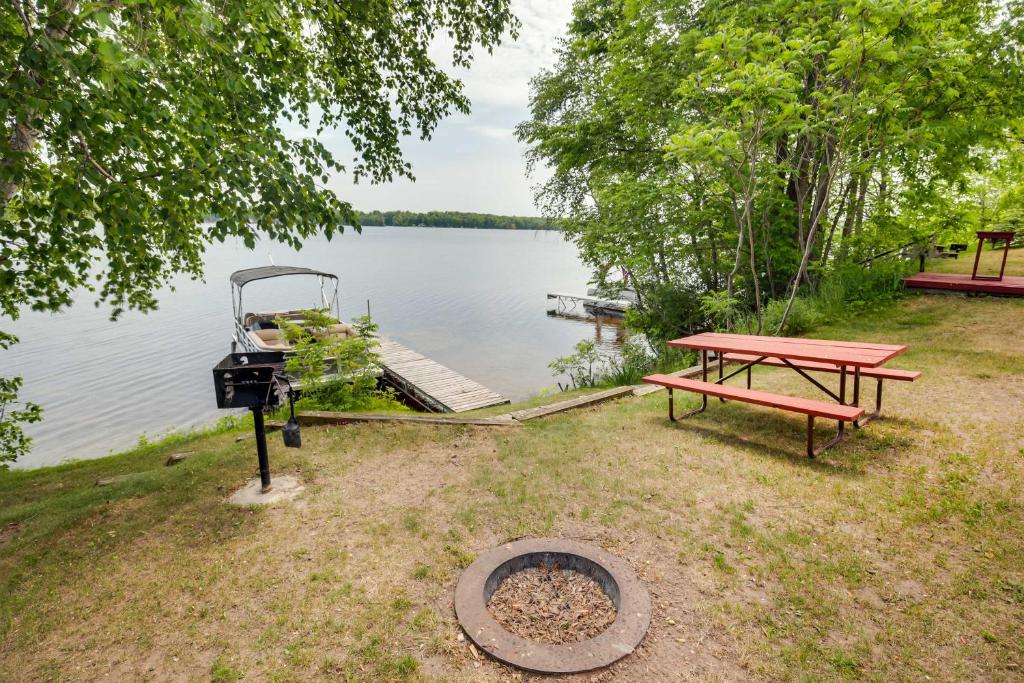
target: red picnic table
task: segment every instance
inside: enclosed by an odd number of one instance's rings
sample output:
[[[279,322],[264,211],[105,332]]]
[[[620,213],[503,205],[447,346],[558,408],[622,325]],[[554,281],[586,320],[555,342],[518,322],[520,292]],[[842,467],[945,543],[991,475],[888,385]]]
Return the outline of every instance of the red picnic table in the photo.
[[[644,378],[645,382],[662,385],[669,389],[669,418],[675,421],[672,390],[679,389],[704,394],[701,407],[682,415],[680,419],[706,410],[708,396],[741,401],[802,413],[808,416],[807,452],[810,457],[842,440],[847,420],[857,428],[880,414],[883,380],[915,381],[921,372],[881,368],[885,363],[906,350],[907,346],[860,342],[715,333],[703,333],[668,342],[668,346],[698,350],[701,356],[702,382],[668,375],[654,375]],[[790,368],[837,403],[832,403],[751,390],[751,368],[758,364]],[[815,417],[837,419],[838,428],[836,437],[816,451],[813,446],[813,425]],[[865,411],[859,407],[861,376],[877,379],[876,410],[863,421],[859,420]],[[839,391],[834,392],[809,374],[809,372],[839,373]],[[708,382],[708,354],[711,350],[717,353],[718,380]],[[743,389],[724,385],[725,381],[746,371],[747,387]],[[853,380],[852,402],[847,404],[847,378],[851,373]],[[726,375],[724,371],[725,361],[740,363],[740,367]]]

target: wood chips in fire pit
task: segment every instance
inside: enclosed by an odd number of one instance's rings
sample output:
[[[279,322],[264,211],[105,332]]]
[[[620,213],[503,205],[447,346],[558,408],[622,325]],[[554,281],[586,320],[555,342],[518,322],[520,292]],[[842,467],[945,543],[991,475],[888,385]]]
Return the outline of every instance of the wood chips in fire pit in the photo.
[[[596,636],[610,626],[616,619],[616,607],[597,582],[580,572],[542,564],[537,567],[514,572],[500,584],[488,602],[487,607],[491,614],[504,629],[526,639],[553,644],[580,642]]]

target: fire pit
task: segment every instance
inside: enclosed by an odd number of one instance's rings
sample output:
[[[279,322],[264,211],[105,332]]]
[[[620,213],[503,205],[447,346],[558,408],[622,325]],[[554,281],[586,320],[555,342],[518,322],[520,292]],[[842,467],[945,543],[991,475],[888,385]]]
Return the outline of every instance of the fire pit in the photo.
[[[647,591],[626,562],[596,547],[563,539],[527,539],[506,544],[482,555],[463,574],[456,589],[455,608],[460,623],[471,640],[481,649],[500,661],[526,670],[543,673],[569,673],[587,671],[607,666],[632,652],[644,637],[650,622],[651,606]],[[520,614],[531,592],[540,610],[533,618]],[[518,634],[505,629],[487,608],[493,596],[497,615]],[[595,583],[611,606],[594,594]],[[571,634],[560,620],[570,622]]]

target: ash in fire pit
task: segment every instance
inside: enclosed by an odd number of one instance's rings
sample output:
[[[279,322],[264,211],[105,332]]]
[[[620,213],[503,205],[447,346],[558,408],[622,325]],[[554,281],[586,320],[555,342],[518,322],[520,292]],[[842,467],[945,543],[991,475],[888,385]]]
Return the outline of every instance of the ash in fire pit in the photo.
[[[560,568],[557,563],[549,565],[541,563],[538,567],[522,569],[511,574],[498,586],[487,605],[491,614],[504,629],[526,639],[554,644],[572,643],[590,639],[605,630],[615,621],[617,610],[611,599],[594,579],[578,571]]]

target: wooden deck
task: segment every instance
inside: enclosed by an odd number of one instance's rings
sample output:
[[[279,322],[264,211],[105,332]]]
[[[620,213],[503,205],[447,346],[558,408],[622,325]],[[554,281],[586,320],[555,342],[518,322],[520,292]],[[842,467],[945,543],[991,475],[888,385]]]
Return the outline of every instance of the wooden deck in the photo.
[[[904,279],[905,287],[915,289],[953,291],[960,292],[1007,296],[1024,296],[1024,277],[1014,276],[1004,276],[1001,281],[991,280],[973,280],[969,274],[935,273],[927,272],[913,275]]]
[[[390,339],[381,339],[378,351],[381,357],[385,381],[419,407],[432,412],[451,412],[458,413],[490,406],[509,403],[508,399],[470,379]]]

